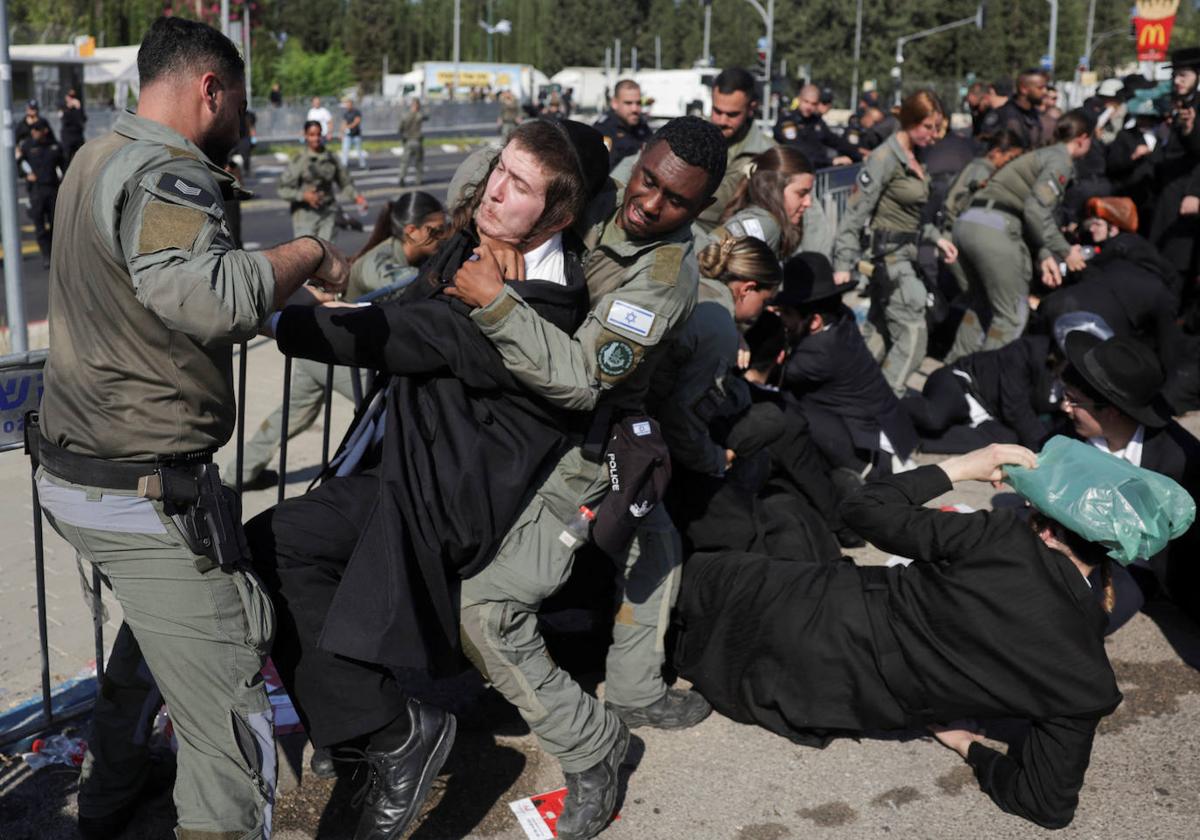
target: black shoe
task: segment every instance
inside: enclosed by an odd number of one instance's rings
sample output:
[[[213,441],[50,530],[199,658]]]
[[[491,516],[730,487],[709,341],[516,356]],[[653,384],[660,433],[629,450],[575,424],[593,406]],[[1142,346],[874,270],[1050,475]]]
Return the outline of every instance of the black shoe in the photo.
[[[630,739],[629,730],[622,721],[619,726],[617,739],[609,753],[597,764],[579,773],[564,773],[567,791],[562,810],[556,825],[557,837],[561,840],[588,840],[604,829],[613,817],[618,793],[618,769],[627,752]]]
[[[316,778],[327,780],[336,778],[337,774],[331,748],[325,748],[315,748],[314,752],[309,764],[309,769]]]
[[[252,491],[269,489],[278,486],[280,478],[278,472],[270,469],[263,469],[252,480],[243,482],[242,487],[242,491]]]
[[[452,714],[409,698],[407,709],[411,730],[404,745],[393,751],[381,752],[367,750],[366,757],[371,776],[365,792],[365,802],[353,840],[394,840],[406,831],[418,814],[428,795],[432,783],[449,755],[455,737],[456,721]]]
[[[677,689],[669,689],[662,698],[648,706],[639,708],[624,707],[609,703],[605,704],[631,729],[646,726],[667,730],[673,730],[689,728],[703,721],[712,711],[711,705],[696,691],[685,691]]]

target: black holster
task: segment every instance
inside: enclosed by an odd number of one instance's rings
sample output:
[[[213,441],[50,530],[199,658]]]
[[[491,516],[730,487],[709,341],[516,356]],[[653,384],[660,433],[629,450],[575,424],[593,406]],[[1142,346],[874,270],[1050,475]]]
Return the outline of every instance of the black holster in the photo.
[[[163,500],[164,508],[181,532],[190,550],[205,559],[196,561],[197,569],[202,573],[218,567],[227,572],[249,560],[248,545],[242,528],[240,499],[235,491],[221,482],[216,464],[204,463],[194,465],[161,467],[139,489],[140,495]]]

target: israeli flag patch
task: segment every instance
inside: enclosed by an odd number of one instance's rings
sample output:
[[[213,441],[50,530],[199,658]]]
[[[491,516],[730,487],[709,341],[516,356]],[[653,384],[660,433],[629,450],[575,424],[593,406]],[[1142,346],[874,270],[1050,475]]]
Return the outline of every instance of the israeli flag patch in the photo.
[[[644,337],[649,336],[656,315],[648,310],[620,300],[615,300],[611,306],[606,321],[610,324],[637,335]]]
[[[766,236],[762,224],[756,219],[748,218],[743,221],[744,230],[747,235],[766,243]]]

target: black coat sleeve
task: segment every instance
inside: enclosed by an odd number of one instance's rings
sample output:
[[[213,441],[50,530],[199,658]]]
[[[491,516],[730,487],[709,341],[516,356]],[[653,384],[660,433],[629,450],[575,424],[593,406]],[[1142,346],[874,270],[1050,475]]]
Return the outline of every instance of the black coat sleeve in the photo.
[[[953,561],[972,552],[978,545],[1004,540],[1016,523],[1011,514],[980,511],[968,514],[936,510],[923,506],[925,502],[952,489],[952,484],[941,467],[929,465],[867,484],[842,504],[841,511],[845,523],[880,550],[920,561]]]
[[[1078,798],[1089,763],[1093,740],[1099,719],[1063,717],[1035,722],[1017,756],[1003,754],[978,742],[972,743],[968,751],[967,762],[974,770],[982,790],[990,796],[1002,810],[1051,829],[1064,828],[1072,821],[1078,802]]]
[[[389,303],[356,308],[288,307],[282,314],[276,330],[277,343],[283,353],[322,362],[367,368],[400,375],[443,375],[457,377],[470,387],[519,390],[517,383],[507,371],[499,355],[470,319],[453,308],[455,304],[443,299],[430,299],[406,303]]]
[[[1034,406],[1035,398],[1032,389],[1041,379],[1039,368],[1045,365],[1045,359],[1035,358],[1034,347],[1025,342],[1018,342],[1011,346],[1017,349],[1013,352],[1022,352],[1024,357],[1019,364],[1007,365],[1000,371],[1001,392],[999,409],[1001,422],[1016,431],[1021,445],[1035,450],[1040,448],[1047,435],[1046,426],[1039,417]]]

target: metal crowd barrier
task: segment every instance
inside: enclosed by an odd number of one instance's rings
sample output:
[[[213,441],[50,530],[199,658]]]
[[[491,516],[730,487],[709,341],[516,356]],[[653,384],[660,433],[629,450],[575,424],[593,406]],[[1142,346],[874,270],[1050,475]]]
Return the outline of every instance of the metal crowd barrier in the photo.
[[[849,165],[818,170],[815,174],[813,191],[816,200],[820,201],[832,228],[836,231],[840,219],[845,210],[862,166],[861,162]]]

